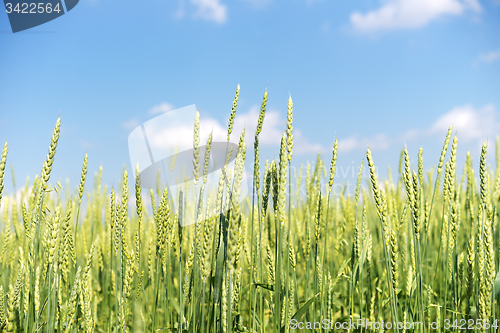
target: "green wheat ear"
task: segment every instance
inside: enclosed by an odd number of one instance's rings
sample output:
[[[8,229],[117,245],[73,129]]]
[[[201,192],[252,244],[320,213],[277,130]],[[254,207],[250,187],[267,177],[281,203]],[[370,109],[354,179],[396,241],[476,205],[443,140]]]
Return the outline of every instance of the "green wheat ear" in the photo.
[[[143,217],[142,216],[142,204],[141,187],[140,170],[139,165],[137,162],[135,173],[135,187],[136,207],[136,212],[139,218]]]
[[[4,295],[3,286],[0,285],[0,325],[1,327],[5,319],[4,306]]]
[[[59,117],[56,122],[51,141],[49,148],[49,152],[47,156],[43,166],[41,175],[42,187],[43,190],[46,190],[48,181],[49,181],[56,150],[60,132],[61,118]]]
[[[228,124],[227,137],[228,142],[230,140],[230,136],[232,132],[234,124],[235,117],[238,104],[239,97],[240,91],[240,86],[238,83],[232,106]]]
[[[241,186],[244,168],[246,145],[245,146],[244,136],[245,132],[243,131],[240,138],[240,143],[235,161],[234,177],[233,192],[231,198],[231,212],[228,233],[228,242],[227,255],[229,272],[232,274],[234,272],[237,255],[236,256],[238,246],[237,246],[241,223],[241,217],[239,200],[241,190]]]
[[[467,270],[465,286],[466,286],[466,293],[468,301],[467,300],[466,314],[470,316],[471,304],[470,300],[473,293],[475,273],[474,272],[475,253],[474,250],[474,237],[470,237],[469,240],[467,250]]]
[[[438,165],[438,173],[440,174],[442,170],[442,168],[447,150],[448,149],[449,141],[451,137],[452,129],[453,128],[452,125],[450,125],[445,140],[441,153]]]
[[[4,185],[3,182],[5,173],[5,169],[7,156],[8,147],[7,149],[7,141],[6,141],[3,148],[0,161],[0,206],[1,204],[2,197]]]
[[[293,118],[293,102],[291,97],[290,95],[288,100],[287,107],[287,112],[286,133],[286,142],[288,157],[288,161],[290,161],[293,153],[292,151],[293,147],[293,124],[292,126]]]
[[[288,158],[287,155],[287,138],[288,138],[284,132],[281,142],[280,157],[278,175],[279,175],[278,184],[278,218],[279,222],[283,227],[285,220],[285,213],[286,187],[287,165]]]
[[[382,204],[382,200],[379,188],[378,179],[376,173],[376,171],[371,152],[371,151],[368,146],[366,154],[370,174],[370,178],[375,201],[378,209],[379,209],[379,213],[381,213]]]
[[[80,182],[79,189],[79,204],[81,204],[81,202],[84,190],[85,182],[86,180],[87,170],[88,154],[85,154],[83,165],[82,169]]]
[[[421,227],[420,220],[420,200],[418,182],[418,177],[415,171],[413,171],[413,195],[414,199],[413,204],[414,229],[417,242],[421,241],[420,240],[420,231]]]
[[[396,232],[394,229],[391,231],[390,238],[390,254],[392,273],[392,277],[393,289],[397,291],[398,285],[398,246]]]
[[[329,184],[328,182],[329,188],[329,192],[330,194],[334,181],[334,179],[336,167],[337,158],[338,142],[337,138],[335,138],[334,144],[333,146],[332,155],[329,173]]]
[[[481,207],[485,207],[486,203],[487,185],[487,175],[486,164],[487,148],[487,144],[485,141],[482,145],[482,147],[480,159],[480,197]]]
[[[317,243],[318,245],[321,233],[321,189],[318,182],[316,207],[315,220],[315,233],[316,245]]]
[[[196,184],[198,180],[199,176],[200,164],[199,147],[200,141],[200,115],[198,111],[196,113],[194,125],[193,142],[193,167],[194,183]]]
[[[15,292],[14,288],[11,283],[9,286],[9,293],[7,298],[8,300],[6,315],[6,332],[16,332],[17,326],[16,327],[15,300],[16,299]]]
[[[491,317],[492,294],[493,290],[493,284],[495,277],[495,260],[494,256],[495,252],[493,245],[493,230],[492,226],[493,214],[493,210],[490,204],[488,208],[487,206],[486,216],[484,224],[484,239],[483,237],[484,245],[485,262],[484,273],[485,277],[484,282],[484,290],[481,290],[485,305],[484,309],[485,313],[484,320]]]
[[[261,106],[258,120],[257,129],[255,135],[257,137],[258,137],[262,130],[263,123],[265,116],[267,104],[268,96],[267,88],[264,94]]]
[[[259,135],[262,129],[263,123],[265,116],[266,109],[268,96],[267,89],[264,94],[259,115],[255,136],[254,147],[254,161],[255,189],[258,194],[260,187],[260,173],[259,150]]]
[[[408,198],[410,205],[411,206],[413,210],[414,202],[415,199],[414,196],[412,178],[411,170],[410,165],[410,160],[408,152],[406,146],[403,152],[404,152],[404,181]]]
[[[424,180],[423,176],[424,178],[423,155],[423,148],[420,148],[418,156],[418,170],[419,182],[423,187]]]

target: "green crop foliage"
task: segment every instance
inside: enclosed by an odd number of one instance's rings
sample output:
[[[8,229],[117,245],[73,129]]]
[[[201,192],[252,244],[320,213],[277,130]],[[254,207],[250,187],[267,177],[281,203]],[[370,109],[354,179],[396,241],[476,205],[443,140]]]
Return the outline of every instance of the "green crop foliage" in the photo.
[[[0,332],[291,332],[330,332],[338,329],[325,328],[325,322],[365,321],[391,323],[395,332],[430,331],[447,332],[479,331],[498,332],[496,319],[499,312],[500,275],[498,275],[500,171],[498,149],[495,169],[486,164],[486,143],[482,148],[476,175],[469,153],[461,177],[456,176],[457,135],[452,140],[452,128],[447,132],[441,155],[435,157],[436,169],[425,172],[422,152],[402,151],[398,175],[379,181],[374,161],[377,157],[367,148],[366,161],[361,162],[354,195],[333,190],[339,143],[335,140],[328,170],[319,155],[316,163],[301,165],[299,173],[293,172],[293,104],[291,96],[287,102],[287,120],[278,158],[261,164],[259,158],[259,138],[265,118],[268,95],[266,91],[261,108],[252,153],[248,154],[243,133],[235,133],[240,139],[233,170],[225,166],[217,190],[209,193],[209,202],[200,202],[201,194],[169,193],[168,187],[145,192],[138,177],[129,187],[126,169],[119,185],[112,188],[101,183],[101,168],[96,176],[92,190],[86,186],[88,155],[84,157],[80,184],[74,189],[49,182],[52,165],[58,161],[56,152],[61,120],[57,121],[40,175],[15,194],[5,192],[3,186],[8,147],[5,143],[0,162]],[[194,120],[195,155],[193,159],[196,181],[204,186],[209,159],[199,160],[199,118]],[[245,163],[253,166],[252,190],[247,198],[239,198]],[[229,117],[227,136],[231,136],[240,90],[238,86]],[[421,322],[423,326],[397,327],[398,322]],[[354,331],[371,332],[389,330],[368,326]],[[182,227],[183,218],[196,218],[197,224]],[[363,181],[363,165],[371,177]],[[413,154],[418,161],[412,165],[410,158]],[[211,134],[206,150],[210,154]]]

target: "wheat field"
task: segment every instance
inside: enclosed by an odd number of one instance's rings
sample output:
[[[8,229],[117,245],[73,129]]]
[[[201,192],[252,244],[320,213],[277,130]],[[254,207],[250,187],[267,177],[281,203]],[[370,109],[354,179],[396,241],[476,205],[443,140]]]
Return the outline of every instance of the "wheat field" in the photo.
[[[287,123],[283,133],[279,155],[275,160],[259,161],[259,138],[265,118],[267,91],[263,99],[253,146],[248,152],[243,133],[233,133],[241,135],[233,170],[224,170],[210,201],[198,200],[203,195],[183,196],[165,189],[143,190],[137,173],[134,169],[135,183],[128,184],[129,172],[125,170],[120,184],[110,187],[101,183],[101,168],[91,189],[87,184],[87,155],[84,159],[79,187],[74,190],[50,181],[52,166],[56,162],[61,119],[57,120],[40,175],[16,193],[3,193],[9,148],[5,142],[0,164],[0,332],[290,332],[377,331],[498,332],[500,277],[499,271],[500,163],[497,139],[495,167],[487,165],[487,144],[483,144],[480,161],[473,161],[468,153],[462,175],[457,174],[457,137],[451,126],[444,135],[442,153],[424,167],[423,152],[402,151],[398,171],[386,180],[379,180],[371,150],[366,150],[366,163],[361,163],[354,194],[332,192],[337,161],[338,141],[333,144],[330,165],[325,165],[319,155],[316,162],[300,166],[300,171],[292,174],[293,152],[293,105],[291,97],[287,105]],[[203,185],[206,180],[208,161],[200,160],[199,119],[197,115],[193,128],[195,180]],[[243,198],[240,193],[245,163],[253,168],[251,193]],[[238,86],[228,121],[228,142],[232,132],[239,96]],[[195,225],[182,227],[182,219],[189,213],[197,220]],[[362,326],[342,325],[361,321],[372,324]],[[416,166],[410,164],[410,153],[418,157]],[[210,156],[211,135],[204,152]],[[370,177],[364,180],[362,169],[369,170]]]

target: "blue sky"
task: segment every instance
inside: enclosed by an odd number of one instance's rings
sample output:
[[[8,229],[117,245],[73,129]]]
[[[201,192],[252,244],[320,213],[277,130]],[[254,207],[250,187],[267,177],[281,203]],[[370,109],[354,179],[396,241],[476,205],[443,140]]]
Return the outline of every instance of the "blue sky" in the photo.
[[[261,161],[277,155],[280,134],[285,124],[287,97],[291,94],[294,102],[295,164],[314,159],[320,149],[328,160],[335,135],[339,140],[339,170],[345,173],[363,160],[367,143],[371,148],[382,175],[387,164],[396,169],[400,151],[406,142],[414,159],[422,145],[426,167],[436,165],[448,125],[453,122],[459,134],[459,164],[469,149],[477,161],[481,141],[488,139],[492,148],[500,126],[498,115],[500,108],[500,0],[288,0],[153,0],[145,2],[81,0],[77,7],[62,17],[24,32],[12,34],[6,13],[0,13],[0,141],[9,140],[8,165],[14,165],[18,184],[40,172],[56,119],[61,113],[62,129],[52,180],[70,179],[72,186],[77,186],[84,154],[89,153],[89,174],[93,175],[102,164],[104,183],[118,183],[124,165],[130,166],[127,138],[134,127],[168,110],[194,104],[199,108],[203,125],[225,128],[237,83],[242,85],[235,134],[245,126],[250,131],[266,85],[269,93],[268,114],[265,123]],[[13,189],[9,176],[6,182],[8,192]]]

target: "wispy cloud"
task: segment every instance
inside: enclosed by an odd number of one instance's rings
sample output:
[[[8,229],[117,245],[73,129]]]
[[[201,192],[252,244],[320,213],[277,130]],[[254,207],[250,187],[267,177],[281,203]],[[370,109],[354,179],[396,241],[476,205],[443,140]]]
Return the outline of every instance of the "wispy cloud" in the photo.
[[[395,145],[400,145],[404,142],[410,142],[425,138],[442,136],[448,129],[450,125],[456,130],[462,142],[471,142],[484,140],[488,135],[492,135],[500,130],[500,123],[496,118],[496,110],[494,104],[489,104],[477,109],[473,105],[467,104],[466,105],[455,107],[440,116],[427,128],[416,128],[410,129],[402,135],[391,137],[383,133],[370,137],[363,137],[357,134],[339,140],[339,152],[349,152],[357,150],[365,150],[367,143],[372,150],[386,150]]]
[[[367,138],[360,137],[358,134],[353,135],[344,139],[340,139],[338,148],[339,152],[348,152],[356,150],[365,150],[368,144],[372,150],[385,150],[389,148],[395,141],[387,136],[385,133],[381,133],[374,136]]]
[[[496,120],[495,108],[494,105],[490,104],[478,109],[469,104],[460,107],[456,107],[438,118],[431,128],[430,134],[441,134],[446,131],[450,124],[455,128],[463,141],[480,140],[485,138],[489,134],[493,134],[500,127]]]
[[[489,63],[500,59],[500,48],[499,50],[493,51],[483,54],[479,55],[477,59],[480,62],[484,62]]]
[[[157,105],[156,105],[149,110],[148,114],[153,115],[159,114],[171,111],[175,109],[175,108],[172,104],[165,102],[164,102]]]
[[[215,22],[221,24],[226,22],[227,18],[227,6],[223,4],[220,0],[191,0],[191,4],[196,8],[196,10],[193,17]]]
[[[303,154],[315,154],[321,151],[325,151],[324,146],[318,143],[310,142],[300,129],[295,129],[293,134],[294,138],[294,144],[293,148],[294,154],[302,155]]]
[[[160,103],[154,106],[148,111],[148,115],[156,115],[168,112],[174,110],[175,108],[172,104],[165,102]],[[140,125],[139,120],[136,118],[132,118],[128,120],[123,122],[122,123],[122,127],[128,130],[130,130],[134,129],[138,126]]]
[[[355,30],[362,33],[370,33],[382,31],[402,29],[412,29],[422,27],[442,16],[448,15],[457,16],[462,14],[468,10],[475,12],[481,12],[482,8],[477,0],[386,0],[380,8],[365,13],[355,12],[350,15],[350,23]]]

